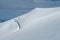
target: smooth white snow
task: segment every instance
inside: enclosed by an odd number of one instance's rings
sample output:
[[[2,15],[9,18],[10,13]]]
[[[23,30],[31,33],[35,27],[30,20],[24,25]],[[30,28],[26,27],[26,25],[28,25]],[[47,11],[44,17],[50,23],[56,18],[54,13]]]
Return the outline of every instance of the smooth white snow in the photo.
[[[1,28],[0,29],[1,30],[3,31],[1,32],[0,33],[2,33],[4,34],[0,34],[1,36],[0,35],[1,38],[0,39],[3,40],[60,40],[60,7],[56,7],[58,8],[36,8],[33,10],[29,12],[24,15],[20,16],[8,21],[1,24],[0,25]],[[5,33],[3,33],[3,32],[4,32]],[[7,35],[7,36],[6,37],[6,35]]]

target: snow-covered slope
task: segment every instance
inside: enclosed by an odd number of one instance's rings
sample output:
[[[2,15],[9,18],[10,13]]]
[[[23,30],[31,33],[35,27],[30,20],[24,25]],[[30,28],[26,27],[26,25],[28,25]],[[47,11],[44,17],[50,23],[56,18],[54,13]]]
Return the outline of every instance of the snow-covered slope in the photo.
[[[19,27],[17,23],[12,19],[12,20],[7,21],[3,23],[0,23],[0,38],[7,36],[10,34],[13,34],[11,33],[15,32],[19,30]]]
[[[23,27],[29,25],[31,24],[29,23],[33,23],[37,20],[41,19],[42,17],[46,17],[55,15],[59,13],[60,11],[60,9],[58,8],[35,8],[35,9],[29,12],[24,15],[17,17],[17,19],[21,25]]]
[[[2,32],[3,34],[2,33],[0,37],[1,40],[60,40],[60,32],[59,31],[60,31],[60,7],[57,8],[35,8],[35,9],[27,13],[27,14],[17,17],[13,19],[5,22],[4,23],[0,24],[0,27],[1,27],[0,30],[4,30],[5,33]],[[6,34],[5,34],[6,33]]]

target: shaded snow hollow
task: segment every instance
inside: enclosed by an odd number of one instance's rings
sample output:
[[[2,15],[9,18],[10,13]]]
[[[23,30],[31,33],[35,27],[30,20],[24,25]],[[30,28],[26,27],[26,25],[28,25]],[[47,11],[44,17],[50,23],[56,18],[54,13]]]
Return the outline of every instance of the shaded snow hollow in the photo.
[[[36,8],[33,10],[21,16],[19,16],[15,18],[5,22],[4,23],[0,23],[0,39],[3,40],[60,40],[60,7],[55,7],[57,8]]]

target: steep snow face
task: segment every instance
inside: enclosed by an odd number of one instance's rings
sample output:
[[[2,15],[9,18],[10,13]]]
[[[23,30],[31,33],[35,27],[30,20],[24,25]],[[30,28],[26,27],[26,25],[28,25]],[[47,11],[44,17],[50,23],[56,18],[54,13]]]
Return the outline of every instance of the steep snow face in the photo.
[[[3,28],[1,28],[0,30],[2,29],[3,30],[6,32],[6,34],[5,33],[0,36],[1,38],[0,38],[1,40],[60,40],[60,32],[59,32],[60,30],[59,29],[60,29],[60,8],[36,8],[33,10],[27,13],[27,14],[17,17],[13,19],[3,23],[4,23],[0,24],[1,27],[3,27]],[[4,27],[4,26],[6,26]],[[19,30],[19,29],[21,29]],[[17,32],[17,31],[19,31]],[[4,35],[2,36],[2,35]],[[8,35],[6,36],[6,35]],[[21,28],[20,27],[21,27]],[[13,31],[12,31],[13,30]]]

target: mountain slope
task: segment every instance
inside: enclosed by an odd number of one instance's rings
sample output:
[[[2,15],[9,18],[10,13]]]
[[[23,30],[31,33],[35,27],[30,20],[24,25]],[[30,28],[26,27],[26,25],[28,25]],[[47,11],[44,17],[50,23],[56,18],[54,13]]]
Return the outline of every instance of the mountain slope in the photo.
[[[29,12],[27,14],[17,17],[11,20],[4,22],[4,23],[0,24],[1,27],[3,27],[2,29],[4,30],[6,28],[6,31],[5,32],[6,32],[6,34],[9,34],[7,36],[5,34],[2,37],[0,36],[1,38],[0,38],[1,40],[60,40],[60,8],[37,8],[33,10],[31,12]],[[21,28],[19,28],[18,24],[20,25]],[[13,30],[13,31],[10,31],[10,30]],[[10,29],[11,27],[12,29]],[[9,30],[9,32],[7,30]],[[9,27],[7,28],[7,27]],[[4,27],[5,26],[5,27]],[[13,27],[13,28],[12,27]],[[10,29],[10,30],[9,29]],[[14,30],[13,29],[14,29]],[[18,29],[18,30],[17,30]]]

